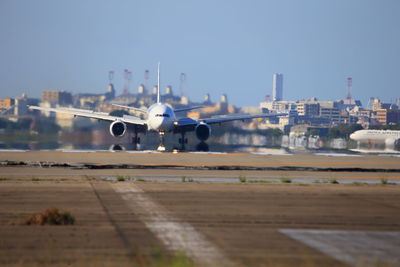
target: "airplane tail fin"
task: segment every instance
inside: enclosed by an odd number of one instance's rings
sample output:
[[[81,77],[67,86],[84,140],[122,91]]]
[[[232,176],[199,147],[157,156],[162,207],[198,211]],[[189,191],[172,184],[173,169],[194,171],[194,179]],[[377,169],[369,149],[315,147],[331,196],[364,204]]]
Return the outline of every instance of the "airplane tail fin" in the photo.
[[[157,103],[160,103],[160,62],[158,62],[158,69],[157,84]]]

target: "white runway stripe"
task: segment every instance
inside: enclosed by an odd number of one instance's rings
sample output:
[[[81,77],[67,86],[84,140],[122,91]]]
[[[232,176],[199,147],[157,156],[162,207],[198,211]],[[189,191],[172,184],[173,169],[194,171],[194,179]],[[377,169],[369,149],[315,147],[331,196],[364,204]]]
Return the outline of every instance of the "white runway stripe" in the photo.
[[[379,264],[392,266],[400,264],[400,232],[378,231],[355,231],[333,230],[320,230],[298,229],[280,229],[279,231],[284,234],[338,260],[351,265],[360,266],[380,266]]]
[[[115,191],[121,194],[123,198],[131,209],[159,239],[163,242],[165,246],[173,251],[184,252],[186,256],[192,258],[195,263],[201,266],[232,266],[235,265],[225,257],[218,247],[206,239],[207,238],[189,224],[181,221],[173,217],[171,213],[160,205],[155,202],[142,190],[134,184],[129,183],[118,183],[112,185]]]

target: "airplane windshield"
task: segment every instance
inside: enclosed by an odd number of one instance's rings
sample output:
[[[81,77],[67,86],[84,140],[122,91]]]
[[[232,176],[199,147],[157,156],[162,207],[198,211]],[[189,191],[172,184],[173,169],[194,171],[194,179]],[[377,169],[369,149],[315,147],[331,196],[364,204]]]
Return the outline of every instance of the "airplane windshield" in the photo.
[[[170,115],[165,113],[163,114],[156,114],[156,117],[170,117]]]

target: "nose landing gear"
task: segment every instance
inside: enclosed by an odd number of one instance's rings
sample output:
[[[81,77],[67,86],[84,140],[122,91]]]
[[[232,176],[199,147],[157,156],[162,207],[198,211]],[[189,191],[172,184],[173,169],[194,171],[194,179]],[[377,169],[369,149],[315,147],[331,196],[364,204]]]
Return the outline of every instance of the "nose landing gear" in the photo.
[[[160,140],[160,144],[157,149],[157,151],[166,151],[165,145],[164,144],[164,140],[165,132],[161,131],[159,133]]]

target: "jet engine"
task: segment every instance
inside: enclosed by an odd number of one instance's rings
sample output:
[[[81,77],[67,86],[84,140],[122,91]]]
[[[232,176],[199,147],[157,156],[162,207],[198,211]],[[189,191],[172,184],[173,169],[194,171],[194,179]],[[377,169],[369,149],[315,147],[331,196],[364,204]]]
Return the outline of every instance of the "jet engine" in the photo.
[[[196,126],[195,131],[197,138],[202,141],[206,141],[209,137],[211,133],[211,129],[209,125],[205,123],[201,123]]]
[[[388,148],[396,150],[400,150],[400,139],[389,138],[385,140],[385,146]]]
[[[387,138],[385,141],[386,148],[387,147],[393,148],[395,144],[396,140],[393,138]]]
[[[125,123],[120,121],[115,121],[110,124],[110,134],[115,137],[122,137],[126,133],[127,127]]]
[[[400,139],[397,139],[394,143],[394,149],[398,151],[400,151]]]

